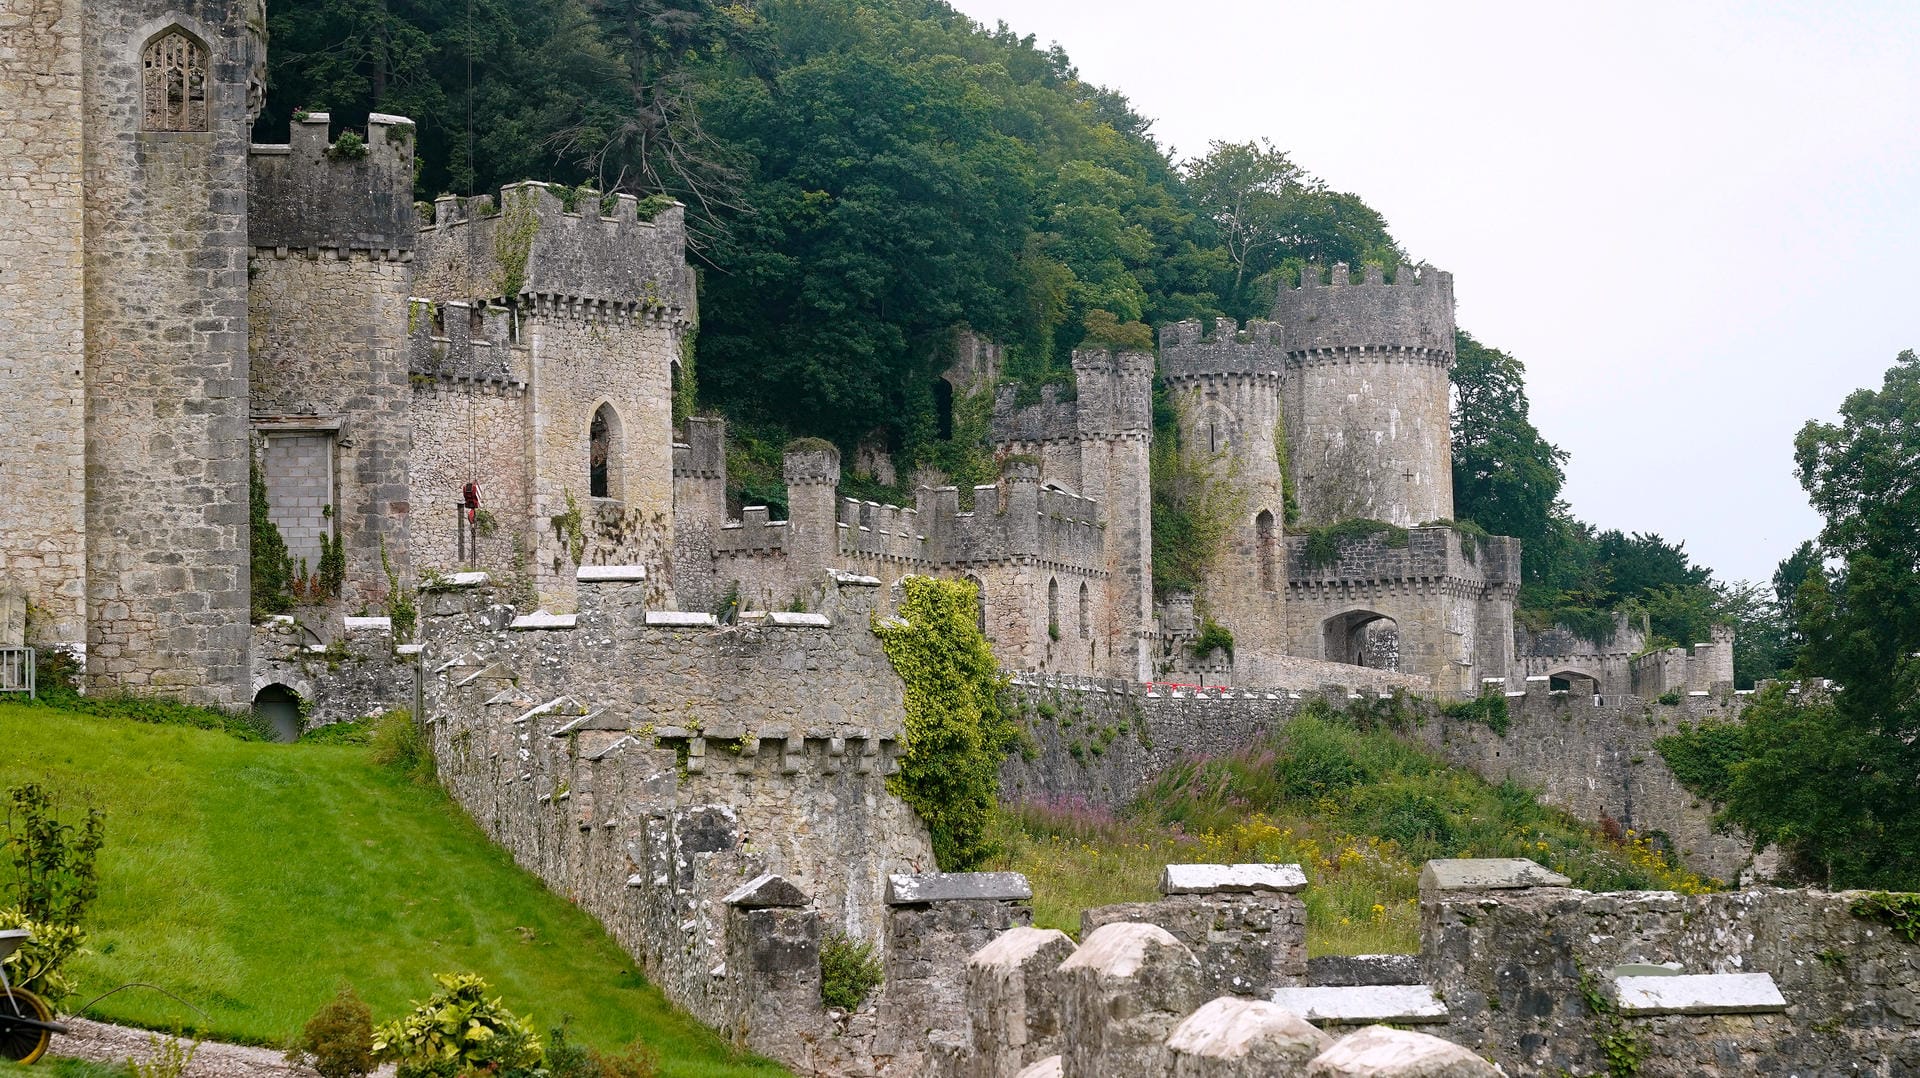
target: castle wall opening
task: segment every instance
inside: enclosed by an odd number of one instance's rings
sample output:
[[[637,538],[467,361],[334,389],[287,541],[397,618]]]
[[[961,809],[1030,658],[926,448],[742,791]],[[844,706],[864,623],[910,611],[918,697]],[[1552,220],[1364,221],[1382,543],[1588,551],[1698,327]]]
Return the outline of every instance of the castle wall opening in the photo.
[[[283,684],[275,683],[264,687],[253,698],[252,713],[257,722],[270,732],[276,742],[289,743],[296,741],[302,732],[304,724],[300,711],[301,700],[298,694]]]
[[[1601,683],[1597,675],[1574,669],[1562,669],[1549,674],[1549,689],[1557,691],[1567,691],[1582,695],[1598,695],[1601,691]]]
[[[591,497],[616,499],[621,497],[620,470],[620,422],[617,414],[610,405],[602,403],[594,413],[589,426],[589,493]]]
[[[1369,610],[1357,610],[1343,613],[1327,619],[1323,626],[1326,657],[1332,661],[1372,669],[1396,671],[1400,669],[1400,637],[1398,623],[1391,617]]]
[[[144,48],[142,54],[142,92],[143,128],[150,131],[203,132],[208,130],[208,47],[179,26],[172,26],[156,35]]]
[[[324,545],[334,538],[336,494],[335,434],[331,431],[293,430],[265,433],[261,464],[269,508],[269,518],[279,531],[296,569],[304,575],[319,573]]]
[[[1274,514],[1269,510],[1262,509],[1255,518],[1256,553],[1260,586],[1263,591],[1277,591],[1276,554],[1277,537]]]

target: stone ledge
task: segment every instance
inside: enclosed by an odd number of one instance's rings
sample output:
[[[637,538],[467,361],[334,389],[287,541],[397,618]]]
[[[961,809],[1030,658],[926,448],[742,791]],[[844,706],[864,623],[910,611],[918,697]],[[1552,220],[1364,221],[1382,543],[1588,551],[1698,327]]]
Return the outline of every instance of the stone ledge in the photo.
[[[1367,1025],[1379,1023],[1444,1023],[1449,1019],[1446,1007],[1429,985],[1387,985],[1381,986],[1323,987],[1285,987],[1274,990],[1271,1001],[1311,1022],[1346,1025]]]
[[[1168,864],[1164,869],[1160,885],[1162,895],[1266,892],[1279,893],[1295,893],[1303,889],[1308,881],[1299,864]]]
[[[1569,878],[1523,858],[1430,859],[1422,869],[1418,887],[1422,892],[1439,891],[1518,889],[1537,887],[1567,887],[1572,883]]]
[[[350,633],[362,631],[392,631],[392,622],[389,616],[361,617],[348,616],[343,619],[343,631]]]
[[[681,611],[646,611],[645,616],[645,625],[652,627],[718,627],[718,621],[714,615],[708,613]]]
[[[1765,973],[1739,974],[1659,975],[1618,976],[1614,980],[1614,988],[1620,1011],[1623,1015],[1724,1014],[1774,1013],[1786,1010],[1786,1002],[1770,975]]]
[[[644,581],[647,577],[646,567],[638,565],[600,566],[579,566],[576,575],[576,581],[580,583],[616,583]]]
[[[1025,901],[1032,899],[1032,887],[1022,874],[1011,872],[982,872],[974,873],[893,874],[888,876],[885,900],[888,905],[905,905],[970,900]]]
[[[808,906],[810,898],[794,884],[783,877],[772,873],[766,873],[752,879],[736,888],[724,897],[723,903],[739,908],[795,908]]]
[[[422,590],[431,591],[478,587],[488,584],[490,580],[489,573],[478,571],[467,571],[453,573],[428,582],[422,586]]]
[[[510,630],[523,631],[546,630],[573,630],[577,624],[577,614],[555,614],[544,611],[537,611],[531,614],[517,616],[507,626]]]

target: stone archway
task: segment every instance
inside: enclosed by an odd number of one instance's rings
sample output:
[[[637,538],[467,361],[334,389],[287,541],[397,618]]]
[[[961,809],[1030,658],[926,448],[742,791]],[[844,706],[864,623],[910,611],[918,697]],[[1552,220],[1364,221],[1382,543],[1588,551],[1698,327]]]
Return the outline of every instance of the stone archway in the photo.
[[[298,739],[304,728],[304,720],[301,714],[302,699],[298,693],[284,684],[276,682],[260,688],[253,698],[253,715],[258,725],[272,736],[275,741],[290,743]]]
[[[1397,670],[1401,667],[1399,625],[1393,617],[1376,611],[1362,609],[1344,612],[1328,618],[1322,623],[1323,653],[1327,660],[1376,669]]]

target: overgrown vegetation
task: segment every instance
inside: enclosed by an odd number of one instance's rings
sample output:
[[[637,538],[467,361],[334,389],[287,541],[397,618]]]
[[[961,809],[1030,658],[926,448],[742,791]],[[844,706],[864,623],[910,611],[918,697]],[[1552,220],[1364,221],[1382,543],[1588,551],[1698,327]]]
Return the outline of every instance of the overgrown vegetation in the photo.
[[[242,740],[272,740],[272,731],[252,715],[250,709],[230,711],[186,703],[166,697],[119,694],[83,695],[75,688],[79,672],[68,652],[50,648],[36,653],[38,699],[18,705],[155,725],[180,726],[219,731]]]
[[[431,785],[435,778],[435,763],[425,734],[409,709],[398,708],[386,711],[372,721],[364,739],[370,746],[372,760],[419,785]]]
[[[1155,596],[1163,599],[1175,592],[1196,593],[1214,569],[1235,519],[1248,510],[1246,494],[1233,485],[1225,457],[1205,461],[1182,449],[1179,406],[1161,380],[1156,379],[1153,402],[1153,440],[1150,448],[1151,528],[1153,585]]]
[[[1035,924],[1077,933],[1079,910],[1092,906],[1154,898],[1160,867],[1169,862],[1299,862],[1312,883],[1306,890],[1309,953],[1411,952],[1418,947],[1417,877],[1426,859],[1450,857],[1525,857],[1570,876],[1577,886],[1593,890],[1666,889],[1696,894],[1715,885],[1675,867],[1649,836],[1623,834],[1618,841],[1536,801],[1533,791],[1513,783],[1494,785],[1452,767],[1392,733],[1392,723],[1409,720],[1392,701],[1369,702],[1340,712],[1316,701],[1265,742],[1228,756],[1185,761],[1168,770],[1123,814],[1106,813],[1079,802],[1008,805],[996,821],[995,840],[1004,847],[990,867],[1026,872],[1035,886]]]
[[[1354,519],[1335,523],[1307,531],[1301,559],[1309,568],[1324,568],[1336,564],[1347,549],[1378,537],[1387,549],[1404,549],[1409,543],[1409,530],[1382,521],[1367,519]]]
[[[830,931],[822,942],[820,952],[821,996],[826,1006],[849,1012],[856,1011],[866,999],[883,981],[883,967],[872,942],[853,939],[838,931]]]
[[[1726,801],[1732,784],[1733,768],[1745,758],[1746,730],[1738,720],[1706,719],[1696,724],[1682,723],[1674,733],[1655,739],[1654,747],[1680,784],[1691,793],[1717,803]]]
[[[907,576],[898,619],[876,620],[874,627],[890,662],[905,684],[905,746],[898,773],[888,779],[888,788],[914,808],[930,829],[936,860],[943,871],[965,871],[977,866],[991,851],[987,831],[998,791],[1000,765],[1017,740],[1018,728],[1001,709],[1005,682],[976,620],[977,594],[968,582]]]
[[[1232,633],[1209,617],[1203,617],[1200,631],[1197,635],[1191,647],[1191,653],[1195,659],[1204,660],[1217,651],[1223,651],[1229,661],[1233,658],[1234,648],[1234,639]]]
[[[55,794],[40,782],[25,782],[7,789],[3,853],[6,876],[0,902],[0,929],[25,928],[31,937],[3,961],[9,982],[57,1004],[72,994],[75,986],[65,970],[68,962],[83,951],[87,936],[80,923],[99,892],[96,862],[105,838],[104,812],[90,805],[77,819],[63,815]]]
[[[1853,915],[1878,921],[1890,927],[1895,934],[1911,943],[1920,944],[1920,894],[1879,892],[1856,899],[1848,908]]]
[[[291,1064],[312,1069],[323,1078],[365,1078],[375,1067],[371,1011],[348,984],[342,983],[334,996],[321,1006],[303,1027],[285,1055]]]
[[[249,456],[249,538],[251,609],[253,619],[257,621],[293,609],[292,564],[284,539],[269,515],[269,502],[264,478],[257,457]]]
[[[69,971],[85,988],[141,981],[159,985],[209,1012],[205,1020],[159,993],[129,990],[104,1000],[89,1013],[109,1020],[167,1030],[183,1022],[202,1036],[283,1047],[347,978],[378,1017],[399,1015],[438,969],[471,969],[526,1008],[543,1029],[572,1015],[572,1030],[585,1045],[613,1053],[639,1039],[659,1053],[662,1073],[683,1078],[782,1074],[779,1068],[738,1055],[687,1015],[675,1011],[597,923],[519,868],[433,785],[420,785],[372,760],[366,746],[260,744],[179,726],[140,725],[39,707],[0,703],[0,785],[36,780],[107,813],[111,833],[98,858],[99,896],[86,915],[90,951],[73,958]]]
[[[396,1078],[448,1078],[477,1073],[534,1078],[544,1060],[543,1048],[528,1019],[512,1014],[497,995],[489,998],[487,981],[475,974],[437,974],[434,978],[440,989],[400,1017],[375,1029],[371,1045],[377,1059],[396,1063]]]

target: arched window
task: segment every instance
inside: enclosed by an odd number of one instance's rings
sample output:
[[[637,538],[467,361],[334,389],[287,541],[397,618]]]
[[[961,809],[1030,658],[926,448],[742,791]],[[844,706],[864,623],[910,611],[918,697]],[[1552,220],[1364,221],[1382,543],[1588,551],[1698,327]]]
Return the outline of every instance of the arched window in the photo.
[[[1080,636],[1084,639],[1092,636],[1089,586],[1083,581],[1079,590],[1078,613],[1078,624]]]
[[[1059,587],[1057,578],[1050,578],[1048,586],[1048,632],[1050,640],[1056,641],[1060,638],[1059,619]]]
[[[198,132],[208,130],[208,51],[206,46],[178,26],[163,31],[149,42],[142,54],[142,79],[143,129],[153,131]]]
[[[618,414],[607,404],[603,404],[594,412],[589,429],[589,495],[598,498],[621,498],[620,450],[621,430]]]
[[[1274,514],[1268,510],[1263,510],[1255,517],[1256,543],[1256,555],[1260,585],[1263,591],[1277,591],[1275,565],[1277,540]]]

